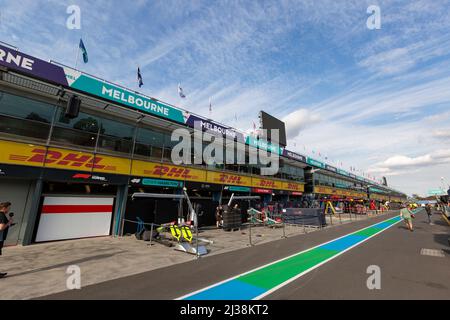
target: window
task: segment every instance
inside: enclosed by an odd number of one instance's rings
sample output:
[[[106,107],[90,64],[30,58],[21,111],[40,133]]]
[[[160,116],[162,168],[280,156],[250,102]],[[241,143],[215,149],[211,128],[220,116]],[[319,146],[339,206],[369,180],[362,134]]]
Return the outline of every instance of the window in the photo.
[[[50,104],[10,94],[0,91],[0,133],[7,136],[16,138],[27,137],[27,141],[31,139],[41,142],[47,141],[49,134],[52,120],[55,109],[55,106]]]

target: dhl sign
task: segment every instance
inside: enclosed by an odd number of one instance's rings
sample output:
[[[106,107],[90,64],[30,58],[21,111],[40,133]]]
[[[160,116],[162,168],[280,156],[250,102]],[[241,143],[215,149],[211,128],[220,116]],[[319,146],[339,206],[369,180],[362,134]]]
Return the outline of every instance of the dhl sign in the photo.
[[[206,181],[206,171],[187,167],[176,166],[158,163],[139,161],[134,160],[132,170],[132,175],[139,176],[147,177],[164,178],[180,180],[202,182]]]
[[[122,174],[128,174],[130,164],[130,160],[100,155],[96,155],[89,153],[56,148],[48,148],[41,146],[4,141],[0,141],[0,148],[7,151],[0,154],[0,162],[9,164],[45,167],[61,169],[68,169],[84,171],[106,172]]]
[[[232,174],[226,173],[208,171],[207,174],[207,181],[211,183],[222,184],[232,185],[243,186],[251,186],[252,182],[250,177]]]
[[[258,188],[273,189],[282,189],[282,182],[280,181],[268,179],[252,178],[252,187]]]
[[[287,190],[297,192],[304,192],[304,185],[299,183],[291,182],[282,182],[282,186],[281,189],[283,190]]]

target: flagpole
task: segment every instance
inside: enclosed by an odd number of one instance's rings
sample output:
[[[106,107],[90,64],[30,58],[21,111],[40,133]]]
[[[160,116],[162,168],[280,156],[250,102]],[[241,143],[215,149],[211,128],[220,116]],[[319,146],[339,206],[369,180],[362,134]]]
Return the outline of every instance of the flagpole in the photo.
[[[77,50],[76,58],[75,69],[77,69],[77,67],[79,56],[79,50],[80,52],[79,44],[78,43],[77,48],[76,52]]]

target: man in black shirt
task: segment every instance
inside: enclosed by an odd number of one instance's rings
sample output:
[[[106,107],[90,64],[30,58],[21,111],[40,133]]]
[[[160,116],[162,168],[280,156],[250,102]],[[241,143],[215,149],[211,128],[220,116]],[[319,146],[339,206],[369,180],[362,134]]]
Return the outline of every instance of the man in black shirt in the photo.
[[[3,202],[5,203],[0,203],[0,255],[2,255],[2,250],[4,242],[6,239],[7,229],[8,231],[9,226],[11,226],[13,222],[13,218],[7,219],[7,215],[11,206],[11,202]],[[8,273],[0,273],[0,279],[5,277]]]

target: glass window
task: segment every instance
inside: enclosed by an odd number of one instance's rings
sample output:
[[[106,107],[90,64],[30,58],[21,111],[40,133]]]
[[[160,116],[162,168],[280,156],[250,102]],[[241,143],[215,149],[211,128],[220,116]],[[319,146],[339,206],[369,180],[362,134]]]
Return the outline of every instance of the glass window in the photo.
[[[49,135],[52,120],[55,109],[54,105],[49,104],[26,98],[6,93],[0,91],[0,133],[9,137],[19,138],[26,137],[28,142],[31,139],[36,141],[43,142],[47,140]]]

